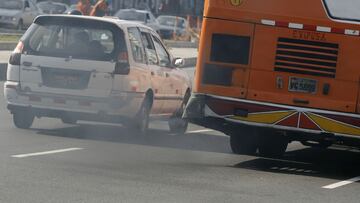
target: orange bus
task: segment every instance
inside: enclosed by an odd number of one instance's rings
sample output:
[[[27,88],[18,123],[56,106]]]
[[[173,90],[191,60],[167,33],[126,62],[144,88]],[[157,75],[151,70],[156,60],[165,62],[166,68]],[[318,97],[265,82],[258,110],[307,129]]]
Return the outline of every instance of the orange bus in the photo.
[[[299,1],[279,0],[205,0],[204,18],[193,94],[185,110],[184,117],[197,124],[213,129],[221,131],[230,136],[230,144],[233,152],[240,154],[253,154],[257,152],[264,156],[281,156],[286,150],[288,143],[298,141],[308,146],[328,147],[334,144],[356,147],[360,146],[360,37],[360,2],[356,0],[303,0]]]

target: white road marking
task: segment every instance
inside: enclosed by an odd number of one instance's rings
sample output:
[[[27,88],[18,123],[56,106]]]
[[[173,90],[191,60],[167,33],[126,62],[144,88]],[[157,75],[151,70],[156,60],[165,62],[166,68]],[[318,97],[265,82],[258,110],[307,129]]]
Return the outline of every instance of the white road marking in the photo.
[[[10,157],[17,158],[23,158],[35,156],[38,156],[51,154],[60,153],[74,151],[81,150],[84,148],[66,148],[68,149],[63,149],[48,151],[32,153],[25,154],[13,155]]]
[[[192,134],[199,133],[210,132],[214,132],[214,130],[208,129],[204,129],[200,130],[190,131],[186,132],[186,134]]]
[[[354,183],[355,182],[360,181],[360,176],[353,178],[343,181],[338,182],[336,183],[325,186],[324,186],[321,188],[328,189],[333,189],[343,186]]]

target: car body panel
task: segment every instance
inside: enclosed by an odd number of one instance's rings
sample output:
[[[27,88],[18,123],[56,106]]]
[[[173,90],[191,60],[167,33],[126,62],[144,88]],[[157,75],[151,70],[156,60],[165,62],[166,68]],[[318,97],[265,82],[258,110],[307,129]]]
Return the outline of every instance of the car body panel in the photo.
[[[114,74],[116,63],[115,61],[100,61],[67,57],[57,57],[41,55],[35,55],[30,53],[22,53],[21,58],[20,66],[9,64],[8,73],[8,80],[5,85],[4,91],[10,110],[19,107],[23,107],[35,109],[42,114],[38,116],[53,117],[59,115],[53,112],[84,113],[92,115],[107,115],[122,116],[128,118],[133,118],[139,110],[148,92],[153,92],[153,107],[151,113],[153,115],[166,115],[170,116],[181,107],[182,102],[186,92],[191,88],[190,78],[185,71],[178,68],[170,67],[161,67],[158,65],[150,65],[146,63],[139,63],[134,60],[127,28],[135,28],[150,33],[160,39],[156,32],[146,26],[136,23],[114,19],[83,16],[55,15],[38,17],[39,19],[50,18],[58,18],[65,21],[68,19],[85,20],[89,20],[100,23],[109,23],[124,31],[124,35],[128,54],[128,62],[130,66],[130,70],[128,74]],[[72,74],[88,74],[89,79],[87,85],[84,86],[71,88],[77,81]],[[44,80],[46,70],[53,73],[57,76],[50,79],[50,85]],[[51,80],[58,80],[67,84],[64,87],[52,86]],[[172,57],[169,53],[169,57],[172,62]],[[30,35],[27,32],[24,36]],[[49,114],[43,114],[44,111]],[[60,84],[55,81],[56,85]]]

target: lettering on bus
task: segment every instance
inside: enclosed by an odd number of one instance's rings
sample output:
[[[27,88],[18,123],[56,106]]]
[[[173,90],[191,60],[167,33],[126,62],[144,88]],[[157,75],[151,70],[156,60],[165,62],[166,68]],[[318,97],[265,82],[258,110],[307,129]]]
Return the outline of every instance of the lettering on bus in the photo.
[[[243,0],[230,0],[231,4],[234,6],[240,6],[242,4]]]
[[[293,38],[306,40],[321,41],[327,41],[326,39],[326,35],[325,33],[321,33],[306,31],[298,30],[294,30],[293,33]]]

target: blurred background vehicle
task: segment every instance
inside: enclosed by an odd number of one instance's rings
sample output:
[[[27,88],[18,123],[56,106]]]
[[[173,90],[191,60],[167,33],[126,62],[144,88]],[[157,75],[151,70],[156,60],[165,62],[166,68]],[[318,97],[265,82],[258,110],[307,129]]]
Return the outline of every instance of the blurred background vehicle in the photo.
[[[176,39],[180,38],[184,40],[189,41],[190,40],[190,36],[188,32],[189,26],[189,25],[188,21],[184,18],[176,16],[175,16],[162,15],[157,18],[157,20],[160,25],[159,32],[160,36],[164,39]]]
[[[63,3],[54,2],[51,0],[47,1],[45,1],[37,3],[37,6],[41,9],[43,13],[48,14],[61,14],[68,10],[69,8],[69,6]]]
[[[122,9],[117,12],[116,13],[114,16],[119,18],[120,19],[124,20],[135,21],[148,26],[155,30],[157,32],[159,32],[160,25],[154,16],[151,12],[146,10],[128,9]]]
[[[77,10],[77,4],[71,4],[65,12],[64,11],[65,14],[70,12],[74,10]]]
[[[38,8],[34,1],[30,0],[0,0],[0,25],[8,27],[12,27],[21,30],[31,25],[35,17],[41,14],[42,14],[41,10]]]

